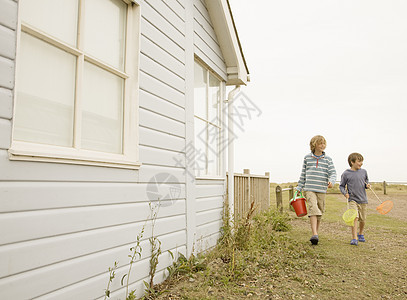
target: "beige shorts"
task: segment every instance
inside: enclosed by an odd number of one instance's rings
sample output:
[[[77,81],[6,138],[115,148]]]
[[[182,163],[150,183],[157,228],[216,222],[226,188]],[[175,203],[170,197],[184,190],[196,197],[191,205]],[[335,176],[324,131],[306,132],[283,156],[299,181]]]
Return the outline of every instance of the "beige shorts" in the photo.
[[[349,204],[349,209],[355,209],[358,213],[359,222],[364,222],[366,221],[367,211],[367,204],[360,204],[354,201],[350,201]]]
[[[320,193],[309,191],[304,191],[304,195],[307,200],[308,208],[308,217],[313,216],[317,216],[318,219],[320,219],[325,210],[325,198],[326,194],[324,193]]]

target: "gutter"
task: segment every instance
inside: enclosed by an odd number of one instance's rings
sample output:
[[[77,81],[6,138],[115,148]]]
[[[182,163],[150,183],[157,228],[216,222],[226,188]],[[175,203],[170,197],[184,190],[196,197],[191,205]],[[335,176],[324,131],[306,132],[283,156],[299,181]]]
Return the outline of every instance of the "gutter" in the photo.
[[[229,220],[233,220],[234,216],[234,146],[233,135],[234,129],[233,114],[233,101],[235,96],[240,90],[240,86],[236,86],[233,90],[228,93],[228,99],[225,101],[228,105],[228,193],[229,215]]]

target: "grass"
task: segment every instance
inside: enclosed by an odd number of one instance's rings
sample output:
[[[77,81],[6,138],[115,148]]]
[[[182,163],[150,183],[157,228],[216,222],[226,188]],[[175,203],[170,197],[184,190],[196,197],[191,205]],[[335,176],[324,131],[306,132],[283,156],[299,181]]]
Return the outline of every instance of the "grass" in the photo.
[[[390,215],[383,216],[375,212],[374,208],[369,211],[365,234],[367,243],[359,243],[358,247],[348,245],[351,239],[350,230],[341,219],[346,203],[342,195],[331,194],[327,196],[326,210],[320,232],[320,242],[318,246],[311,246],[309,241],[310,233],[308,217],[297,218],[294,213],[289,211],[286,206],[282,215],[273,209],[236,226],[247,226],[240,230],[239,238],[231,236],[231,231],[225,231],[224,240],[220,242],[217,248],[205,255],[177,261],[171,270],[172,276],[159,287],[161,295],[155,299],[239,299],[243,298],[258,299],[371,299],[407,299],[407,276],[404,269],[407,264],[407,221]],[[407,199],[407,191],[396,189],[388,191],[394,199]]]

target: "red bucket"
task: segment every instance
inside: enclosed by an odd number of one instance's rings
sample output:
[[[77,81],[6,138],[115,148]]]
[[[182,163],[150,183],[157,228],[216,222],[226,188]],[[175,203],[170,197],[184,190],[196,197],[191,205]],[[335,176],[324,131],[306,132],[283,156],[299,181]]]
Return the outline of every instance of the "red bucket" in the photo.
[[[302,193],[300,193],[300,197],[297,198],[297,192],[296,192],[293,199],[290,202],[296,213],[297,217],[301,217],[307,215],[306,200],[302,195]]]

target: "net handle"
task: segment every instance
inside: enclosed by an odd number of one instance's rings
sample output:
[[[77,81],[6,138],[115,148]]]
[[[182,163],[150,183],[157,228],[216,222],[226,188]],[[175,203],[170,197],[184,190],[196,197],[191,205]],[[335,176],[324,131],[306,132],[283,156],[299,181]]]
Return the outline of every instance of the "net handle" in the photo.
[[[377,195],[370,186],[369,188],[373,193],[376,197],[380,203],[383,203]],[[366,185],[369,183],[365,182]]]

